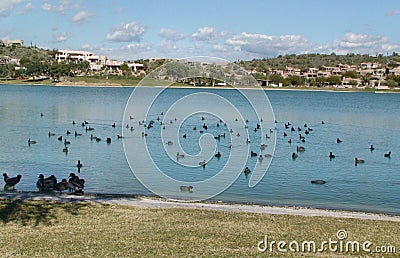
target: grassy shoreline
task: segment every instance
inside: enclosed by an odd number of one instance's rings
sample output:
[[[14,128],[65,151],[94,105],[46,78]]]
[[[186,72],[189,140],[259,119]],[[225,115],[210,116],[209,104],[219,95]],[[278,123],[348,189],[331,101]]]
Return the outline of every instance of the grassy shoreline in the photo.
[[[280,252],[275,244],[272,251],[268,250],[263,253],[257,249],[258,243],[268,237],[269,241],[284,241],[288,244],[292,241],[315,241],[318,250],[322,241],[337,240],[336,234],[340,230],[346,230],[349,241],[372,242],[374,247],[380,245],[400,247],[398,235],[399,222],[325,217],[313,217],[290,215],[263,214],[244,212],[215,211],[199,209],[171,208],[167,209],[157,208],[134,207],[121,205],[76,202],[64,203],[52,201],[32,201],[16,199],[0,199],[0,217],[2,225],[0,229],[0,251],[3,257],[69,257],[157,257],[161,256],[172,257],[190,256],[199,257],[247,257],[252,256],[285,257],[308,257],[312,256],[329,257],[350,257],[369,256],[373,258],[376,254],[363,251],[357,252],[332,252],[328,249],[323,252]],[[397,255],[391,253],[386,257],[393,257]]]

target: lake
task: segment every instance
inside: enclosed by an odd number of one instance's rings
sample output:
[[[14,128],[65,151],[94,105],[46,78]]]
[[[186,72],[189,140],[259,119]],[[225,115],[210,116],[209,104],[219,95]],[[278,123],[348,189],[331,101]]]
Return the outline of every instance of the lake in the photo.
[[[213,197],[213,201],[311,207],[400,214],[400,118],[400,94],[377,94],[370,92],[340,92],[273,90],[266,91],[274,112],[263,117],[269,139],[259,132],[252,131],[260,121],[236,90],[175,88],[165,90],[147,112],[145,124],[138,124],[143,118],[134,113],[141,108],[139,104],[130,107],[127,103],[134,88],[92,87],[63,87],[20,85],[0,85],[0,171],[13,176],[21,173],[22,179],[16,188],[20,191],[36,191],[36,179],[41,172],[46,176],[53,174],[60,180],[67,177],[72,172],[78,174],[76,164],[79,159],[84,165],[78,175],[86,180],[85,193],[135,194],[146,195],[154,194],[142,185],[132,171],[147,164],[141,157],[142,148],[136,148],[144,139],[153,162],[171,179],[192,183],[196,192],[196,183],[215,178],[223,185],[225,179],[215,176],[229,163],[237,161],[244,154],[247,158],[243,164],[239,162],[229,175],[234,181],[221,193]],[[263,163],[269,165],[268,171],[255,187],[248,187],[253,172],[248,175],[242,174],[242,165],[247,166],[252,170],[259,162],[257,158],[248,156],[248,149],[259,153],[262,142],[268,145],[264,153],[274,154],[270,165],[265,157]],[[198,108],[195,102],[187,108],[178,107],[170,109],[170,105],[187,96],[197,93],[205,110],[220,105],[225,117],[221,120],[215,113],[200,112],[188,115],[189,110]],[[209,157],[206,167],[182,165],[190,156],[200,158],[203,148],[205,153],[220,151],[221,158]],[[235,112],[225,112],[221,101],[212,98],[215,94],[222,96],[235,106],[248,122],[235,121]],[[182,147],[185,156],[178,160],[172,155],[178,146]],[[151,178],[152,174],[148,171],[139,171],[153,180],[155,186],[164,182],[157,177]],[[68,155],[63,151],[64,143],[58,140],[59,135],[70,142]],[[169,136],[179,140],[180,146],[175,140],[169,145],[164,142]],[[209,140],[205,135],[217,136],[224,133],[226,137]],[[318,179],[325,180],[326,184],[316,185],[309,182]],[[354,157],[365,160],[364,164],[355,165]],[[305,147],[305,152],[297,152],[296,146]],[[248,127],[247,137],[242,132],[246,123]],[[28,138],[38,142],[29,147]],[[391,158],[383,157],[388,151],[392,151]],[[99,142],[91,139],[91,135],[101,138]],[[86,126],[94,127],[94,131],[85,131]],[[299,133],[305,136],[305,142],[300,141]],[[299,155],[295,160],[291,156],[293,151]],[[151,119],[153,127],[149,129],[143,127],[149,125]],[[329,158],[330,151],[336,155],[334,159]],[[199,133],[205,123],[209,127]],[[246,90],[250,95],[258,91]],[[83,135],[74,137],[74,131]],[[142,132],[148,133],[147,137],[142,137]],[[111,143],[106,143],[106,138],[111,138]],[[375,147],[374,151],[369,150],[370,145]],[[290,121],[289,129],[284,127]],[[49,131],[56,134],[49,137]],[[122,140],[116,135],[124,135]],[[155,89],[142,89],[150,92]],[[277,121],[270,121],[272,116]],[[89,122],[82,127],[84,121]],[[304,133],[311,128],[309,134]],[[125,157],[125,149],[129,150]],[[246,138],[251,142],[246,144]]]

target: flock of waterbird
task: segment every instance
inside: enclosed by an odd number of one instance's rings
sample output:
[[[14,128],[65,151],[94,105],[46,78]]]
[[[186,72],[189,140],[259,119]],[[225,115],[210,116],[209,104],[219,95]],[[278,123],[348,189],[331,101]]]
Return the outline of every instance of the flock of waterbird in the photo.
[[[82,194],[85,186],[85,180],[74,173],[69,173],[68,180],[64,178],[59,182],[54,174],[50,176],[45,178],[44,174],[40,174],[36,183],[36,187],[38,188],[39,192],[51,192],[55,191],[61,193],[67,190],[71,193],[76,194]],[[67,156],[69,151],[69,146],[71,142],[67,137],[73,135],[74,137],[78,137],[84,135],[76,130],[75,130],[73,134],[70,130],[66,130],[66,133],[58,136],[57,140],[63,143],[62,153],[63,151]],[[18,175],[15,177],[9,177],[7,173],[3,173],[4,181],[5,183],[4,190],[10,190],[14,191],[16,186],[20,181],[23,175]],[[90,126],[88,121],[84,120],[81,124],[81,126],[86,133],[93,131],[94,127]],[[76,165],[78,173],[80,173],[83,165],[79,159]],[[92,141],[94,140],[98,142],[102,141],[102,139],[91,134],[89,139]],[[28,138],[27,144],[29,146],[37,144],[37,141]],[[48,135],[49,139],[57,135],[49,130]],[[106,141],[109,145],[111,142],[111,138],[107,138]],[[40,113],[40,117],[44,117],[44,113]],[[110,126],[115,128],[116,124],[115,123]],[[71,122],[75,126],[77,123],[74,121]],[[120,138],[119,134],[117,138]]]
[[[70,173],[68,180],[64,178],[60,181],[53,175],[45,178],[43,174],[40,174],[36,184],[39,192],[56,191],[61,192],[68,190],[72,193],[83,193],[85,181],[74,173]],[[292,140],[293,134],[297,132],[300,142],[304,144],[306,137],[314,130],[306,124],[302,126],[294,126],[289,122],[284,123],[283,138],[290,138],[286,141],[290,144],[295,143]],[[227,124],[222,120],[212,122],[214,126],[206,124],[204,116],[201,116],[201,124],[194,125],[193,130],[201,134],[208,131],[212,126],[214,129],[213,133],[218,132],[214,139],[219,140],[226,137],[225,131],[217,131],[216,128],[226,128]],[[150,129],[155,126],[156,122],[160,124],[162,129],[166,129],[166,123],[162,121],[163,111],[157,118],[147,122],[143,120],[136,123],[142,128],[141,137],[147,137]],[[75,138],[83,135],[75,130],[74,134],[70,130],[66,130],[66,136],[60,135],[57,140],[63,142],[64,147],[62,150],[67,156],[69,151],[68,146],[72,143],[66,138],[72,134]],[[259,153],[250,149],[249,158],[257,157],[260,163],[265,158],[273,158],[270,153],[261,154],[269,145],[262,143],[259,147]],[[22,175],[10,178],[7,173],[3,173],[5,185],[4,189],[10,189],[15,190],[15,185],[20,182]],[[296,146],[296,151],[291,153],[291,159],[296,160],[300,154],[306,151],[305,146]],[[92,132],[95,128],[90,126],[88,121],[84,120],[80,125],[86,133]],[[265,137],[266,142],[271,138],[270,135],[274,133],[277,128],[277,121],[275,121],[275,128],[269,130]],[[355,165],[365,163],[365,160],[355,157],[354,162]],[[89,140],[100,142],[102,139],[91,134]],[[79,159],[76,165],[79,174],[83,166]],[[318,180],[310,181],[314,184],[326,184],[325,180]],[[258,122],[252,131],[256,132],[262,128]],[[134,126],[127,124],[126,129],[132,132],[135,130]],[[36,144],[37,142],[29,138],[27,142],[29,146]],[[198,165],[204,168],[208,163],[203,159]],[[219,150],[213,157],[220,159],[222,155]],[[176,153],[176,159],[184,158],[184,154]],[[336,156],[331,151],[328,156],[332,161]],[[243,172],[247,175],[251,172],[250,168],[246,167]],[[391,158],[391,151],[384,154],[384,158]],[[48,137],[50,138],[57,135],[49,130]],[[228,130],[232,138],[235,134],[232,128]],[[191,133],[187,132],[182,135],[185,140]],[[245,127],[247,130],[250,121],[246,119]],[[111,138],[107,138],[106,141],[109,145],[112,142]],[[250,144],[250,139],[246,137],[245,144]],[[341,139],[337,137],[336,142],[338,144],[342,143]],[[173,141],[167,141],[166,145],[172,145]],[[373,145],[370,146],[371,153],[375,149]],[[117,124],[113,123],[110,127],[115,128]],[[135,120],[131,115],[128,120]],[[117,139],[124,138],[118,134]],[[240,137],[240,133],[236,133],[236,137]],[[71,123],[75,126],[77,123],[74,121]],[[39,116],[44,117],[43,112]],[[175,123],[171,119],[170,124]],[[320,124],[325,125],[324,120]],[[234,147],[229,144],[228,148]]]
[[[307,142],[306,141],[306,136],[307,136],[314,130],[306,124],[305,123],[303,127],[297,125],[297,128],[294,126],[289,122],[288,122],[284,124],[284,128],[285,130],[283,134],[283,138],[289,137],[289,138],[290,139],[286,141],[290,144],[292,144],[292,138],[290,138],[289,135],[290,134],[286,131],[290,131],[292,134],[297,132],[299,137],[299,140],[303,143]],[[292,152],[291,156],[293,160],[295,160],[299,157],[299,153],[301,153],[305,151],[306,150],[304,146],[296,146],[296,152]],[[362,164],[366,161],[355,156],[354,161],[354,165],[357,166],[358,164]],[[310,182],[313,184],[324,184],[327,182],[324,180],[322,180],[318,179],[320,180],[314,180]],[[331,160],[336,159],[336,155],[332,153],[334,152],[330,152],[328,153],[330,154],[326,156]],[[382,156],[385,158],[391,158],[391,152],[389,151]],[[336,138],[336,144],[340,144],[343,142],[340,138]],[[371,152],[374,151],[375,147],[371,144],[369,148]],[[325,124],[324,120],[320,123],[325,126]],[[304,136],[303,134],[304,131]]]

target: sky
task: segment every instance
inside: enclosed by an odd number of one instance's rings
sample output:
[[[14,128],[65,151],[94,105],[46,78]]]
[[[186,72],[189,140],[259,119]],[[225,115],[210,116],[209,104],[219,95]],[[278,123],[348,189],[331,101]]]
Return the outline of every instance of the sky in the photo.
[[[110,59],[123,61],[152,58],[181,58],[197,56],[209,56],[221,58],[231,61],[270,58],[280,55],[313,53],[328,54],[346,54],[350,53],[375,55],[380,54],[385,55],[400,51],[400,0],[373,1],[369,0],[337,0],[333,1],[319,0],[249,0],[243,1],[229,0],[165,0],[120,0],[116,1],[102,0],[0,0],[0,39],[4,41],[8,39],[22,39],[27,47],[31,45],[47,49],[83,50],[106,56]]]

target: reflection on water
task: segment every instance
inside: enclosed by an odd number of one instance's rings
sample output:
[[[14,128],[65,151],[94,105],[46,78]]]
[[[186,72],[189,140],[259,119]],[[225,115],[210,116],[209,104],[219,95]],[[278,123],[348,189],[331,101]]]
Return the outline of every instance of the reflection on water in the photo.
[[[398,170],[400,163],[400,142],[398,138],[400,125],[398,114],[400,110],[398,94],[312,92],[292,91],[267,91],[278,123],[273,133],[276,137],[276,149],[270,168],[260,184],[253,188],[248,187],[249,177],[241,173],[234,184],[214,199],[226,201],[281,205],[291,205],[374,211],[400,214],[400,174]],[[133,119],[134,132],[122,124],[124,109],[133,88],[97,88],[0,85],[0,172],[6,172],[11,176],[22,174],[22,179],[17,189],[23,191],[34,191],[37,178],[40,172],[47,176],[54,174],[60,180],[67,177],[70,172],[77,172],[76,163],[78,159],[84,164],[79,176],[86,179],[86,192],[151,194],[138,181],[130,170],[124,154],[122,140],[117,138],[117,134],[127,137],[141,137],[138,121]],[[204,169],[199,167],[189,172],[170,160],[163,148],[158,148],[159,138],[155,137],[149,139],[153,157],[158,164],[164,164],[170,176],[187,180],[196,180],[210,177],[226,163],[228,157],[230,137],[238,137],[221,128],[218,132],[224,132],[228,136],[217,143],[217,149],[223,155],[219,160],[214,157]],[[191,116],[181,124],[179,120],[170,125],[179,128],[179,139],[186,133],[192,136],[180,141],[187,155],[199,153],[199,134],[194,138],[193,127],[200,122],[198,116]],[[196,92],[196,89],[168,89],[152,110],[156,120],[156,114],[168,108],[168,100]],[[63,151],[63,142],[56,140],[60,135],[71,141],[68,156]],[[290,154],[296,151],[296,146],[303,146],[306,150],[294,161]],[[215,92],[236,98],[230,90],[205,90],[209,92]],[[324,179],[327,183],[323,185],[311,185],[310,180]],[[80,125],[86,119],[94,131],[87,131]],[[365,159],[365,164],[354,165],[354,157]],[[256,158],[250,158],[247,165],[251,167],[258,162]],[[207,123],[216,125],[217,118],[209,116]],[[255,127],[253,114],[249,113],[250,127]],[[292,124],[296,131],[284,128],[287,121]],[[38,144],[27,146],[28,138],[35,140]],[[103,140],[99,142],[90,140],[91,134]],[[390,160],[382,155],[389,151],[393,151]],[[218,134],[214,125],[208,132],[213,135]],[[312,131],[305,136],[305,122]],[[335,159],[329,160],[329,151],[336,155]],[[299,140],[300,132],[306,138],[304,143]],[[376,147],[373,152],[368,149],[372,143]],[[108,136],[112,139],[111,145],[105,142]],[[75,130],[83,135],[74,137]],[[56,136],[48,136],[49,131],[54,132]],[[344,141],[336,144],[336,137]],[[67,130],[72,131],[70,135],[65,134]],[[255,142],[253,146],[259,146],[260,142]],[[115,121],[116,127],[111,127]],[[255,139],[259,138],[250,134]]]

